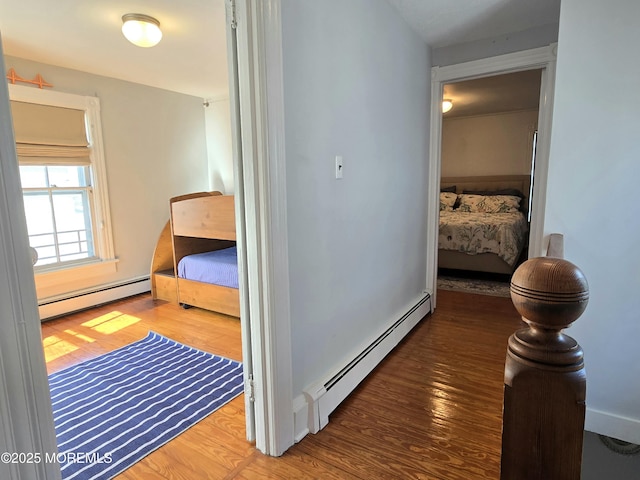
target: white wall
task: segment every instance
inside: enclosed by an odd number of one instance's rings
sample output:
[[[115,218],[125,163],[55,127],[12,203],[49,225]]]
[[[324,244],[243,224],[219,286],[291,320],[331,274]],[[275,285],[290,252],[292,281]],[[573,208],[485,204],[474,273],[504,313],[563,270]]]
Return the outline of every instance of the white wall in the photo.
[[[640,176],[640,88],[640,63],[637,59],[637,50],[640,43],[640,3],[635,0],[562,0],[555,99],[544,231],[565,233],[565,257],[583,269],[590,285],[590,301],[585,313],[568,332],[584,349],[587,374],[587,429],[640,444],[640,361],[638,346],[640,335],[640,247],[640,208],[636,198]]]
[[[385,0],[316,1],[282,0],[288,225],[294,398],[310,383],[318,381],[352,355],[365,339],[387,324],[393,315],[421,294],[426,284],[426,179],[428,151],[430,71],[429,49]],[[344,157],[344,179],[335,180],[334,156]]]
[[[507,112],[498,114],[460,117],[444,118],[442,129],[441,162],[441,173],[443,177],[452,176],[511,175],[527,175],[531,172],[532,140],[537,124],[538,110],[528,110],[527,111]]]
[[[168,199],[176,195],[208,189],[207,172],[207,157],[202,99],[114,79],[11,57],[5,57],[7,68],[13,67],[23,78],[32,78],[39,72],[58,91],[99,97],[101,106],[104,145],[115,253],[119,260],[116,274],[97,277],[79,283],[53,287],[37,293],[40,299],[98,285],[119,282],[149,274],[152,253],[161,230],[169,217]]]
[[[205,109],[206,137],[209,171],[209,189],[221,191],[226,194],[234,194],[234,186],[233,159],[231,133],[230,104],[229,97],[224,99],[210,100],[208,105]]]

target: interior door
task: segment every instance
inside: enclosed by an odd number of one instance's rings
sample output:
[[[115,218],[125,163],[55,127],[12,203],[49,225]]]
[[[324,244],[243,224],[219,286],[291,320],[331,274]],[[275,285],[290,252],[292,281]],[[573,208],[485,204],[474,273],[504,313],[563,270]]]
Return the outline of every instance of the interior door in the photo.
[[[236,219],[240,308],[241,315],[242,349],[245,386],[245,395],[246,435],[249,442],[255,442],[256,435],[255,404],[253,390],[253,365],[250,312],[249,305],[248,271],[246,257],[247,248],[246,233],[245,200],[240,117],[238,62],[237,42],[235,16],[235,2],[227,0],[226,4],[227,52],[229,76],[229,87],[234,177],[235,215]]]

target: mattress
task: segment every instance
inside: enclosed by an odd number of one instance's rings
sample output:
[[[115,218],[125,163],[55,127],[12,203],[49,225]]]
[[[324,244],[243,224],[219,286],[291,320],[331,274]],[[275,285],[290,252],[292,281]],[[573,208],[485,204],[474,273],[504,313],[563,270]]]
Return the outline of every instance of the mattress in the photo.
[[[469,254],[492,253],[496,254],[511,266],[515,264],[525,243],[528,227],[525,217],[521,212],[505,213],[473,213],[453,211],[441,211],[440,215],[439,244],[440,249],[457,251]]]
[[[228,248],[215,251],[189,255],[181,259],[178,264],[178,277],[196,281],[218,285],[233,288],[238,288],[237,250],[235,246]]]

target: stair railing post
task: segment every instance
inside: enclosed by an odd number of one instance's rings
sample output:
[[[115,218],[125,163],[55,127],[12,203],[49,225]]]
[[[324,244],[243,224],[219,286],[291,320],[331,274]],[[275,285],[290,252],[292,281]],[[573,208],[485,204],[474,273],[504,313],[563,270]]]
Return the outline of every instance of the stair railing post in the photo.
[[[561,258],[540,257],[526,261],[515,272],[511,281],[511,299],[528,327],[515,332],[509,339],[505,368],[501,471],[501,480],[580,480],[585,411],[586,381],[582,349],[574,339],[561,332],[572,323],[585,311],[589,294],[586,278],[578,267]]]

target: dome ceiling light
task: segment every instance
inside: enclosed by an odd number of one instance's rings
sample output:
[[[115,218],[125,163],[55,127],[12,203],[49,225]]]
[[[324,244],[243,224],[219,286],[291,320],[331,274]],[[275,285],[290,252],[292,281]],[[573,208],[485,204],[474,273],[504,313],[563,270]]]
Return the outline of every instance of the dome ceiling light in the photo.
[[[137,46],[146,48],[155,46],[159,43],[162,37],[162,33],[160,29],[160,22],[156,19],[148,15],[133,13],[123,15],[122,19],[123,23],[122,28],[123,35],[132,43]]]

